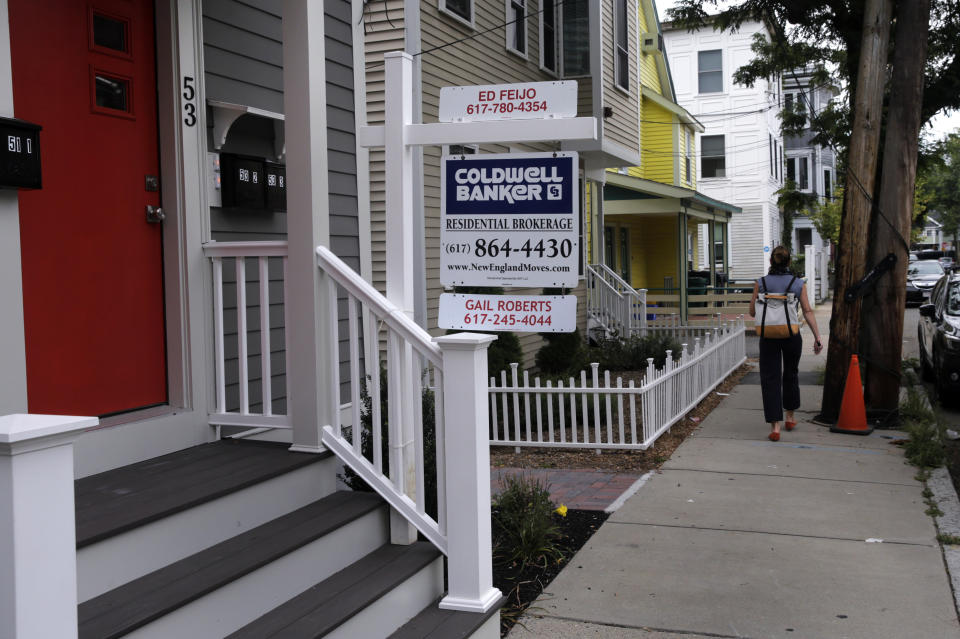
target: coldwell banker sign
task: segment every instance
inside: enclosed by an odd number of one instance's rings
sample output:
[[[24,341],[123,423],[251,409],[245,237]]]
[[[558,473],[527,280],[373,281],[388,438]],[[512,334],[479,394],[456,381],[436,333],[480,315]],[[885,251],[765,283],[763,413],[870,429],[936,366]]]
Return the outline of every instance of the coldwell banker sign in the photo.
[[[449,286],[544,287],[573,287],[577,285],[579,245],[579,203],[578,158],[576,152],[558,153],[500,154],[472,156],[446,156],[442,159],[441,228],[441,284]]]

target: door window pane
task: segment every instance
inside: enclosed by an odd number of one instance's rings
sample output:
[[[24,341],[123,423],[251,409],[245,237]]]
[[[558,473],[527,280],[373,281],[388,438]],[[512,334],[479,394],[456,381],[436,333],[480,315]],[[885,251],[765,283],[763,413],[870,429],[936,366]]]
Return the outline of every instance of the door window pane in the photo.
[[[93,31],[94,45],[97,46],[121,52],[128,53],[127,23],[121,20],[97,14],[93,14]]]
[[[698,51],[699,93],[723,92],[722,61],[722,50]]]
[[[99,73],[95,74],[95,103],[97,107],[116,110],[125,112],[129,112],[129,82],[126,80],[112,77]]]

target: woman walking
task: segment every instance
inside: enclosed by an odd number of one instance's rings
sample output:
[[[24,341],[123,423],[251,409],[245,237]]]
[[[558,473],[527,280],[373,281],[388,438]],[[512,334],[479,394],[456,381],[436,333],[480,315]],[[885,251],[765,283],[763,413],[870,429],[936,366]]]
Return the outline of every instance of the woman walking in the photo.
[[[790,327],[788,322],[787,329],[790,336],[783,338],[759,337],[761,388],[765,421],[771,424],[770,441],[780,441],[781,422],[789,432],[797,425],[794,412],[800,405],[798,367],[802,349],[802,340],[799,326]],[[815,316],[808,300],[806,284],[790,272],[790,252],[784,246],[778,246],[771,252],[769,273],[755,282],[750,308],[750,315],[756,317],[756,308],[759,294],[782,295],[792,293],[800,302],[802,312],[814,336],[813,352],[818,355],[822,349],[820,335]]]

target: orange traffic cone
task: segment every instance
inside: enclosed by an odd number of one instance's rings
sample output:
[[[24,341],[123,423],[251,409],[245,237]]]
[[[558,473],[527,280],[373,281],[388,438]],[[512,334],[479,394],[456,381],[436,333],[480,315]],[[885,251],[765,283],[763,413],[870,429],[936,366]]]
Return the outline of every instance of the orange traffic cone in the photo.
[[[858,359],[857,354],[851,356],[850,366],[844,389],[839,418],[836,424],[830,428],[830,432],[861,435],[869,435],[874,429],[867,424],[864,399]]]

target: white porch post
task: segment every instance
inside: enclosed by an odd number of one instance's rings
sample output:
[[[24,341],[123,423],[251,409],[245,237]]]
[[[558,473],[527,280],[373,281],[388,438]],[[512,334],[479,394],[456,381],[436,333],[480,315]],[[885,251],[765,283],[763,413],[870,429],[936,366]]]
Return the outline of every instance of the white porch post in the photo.
[[[83,429],[98,425],[98,418],[13,414],[0,417],[0,638],[56,637],[66,639],[77,636],[77,592],[73,457],[73,443]]]
[[[327,139],[324,12],[322,3],[305,0],[283,0],[283,68],[288,190],[288,260],[286,310],[286,327],[290,348],[287,354],[288,409],[293,422],[293,450],[311,452],[324,450],[320,438],[322,425],[336,425],[339,415],[339,389],[332,387],[330,371],[338,365],[338,357],[329,340],[329,325],[338,310],[331,303],[316,263],[315,249],[319,245],[330,247],[327,159]]]
[[[806,245],[804,248],[805,262],[805,275],[807,286],[807,296],[811,307],[816,307],[817,301],[816,293],[817,289],[817,282],[816,273],[817,269],[816,256],[816,248],[812,245]]]
[[[441,608],[474,612],[487,612],[499,599],[502,593],[492,585],[492,569],[489,448],[489,411],[486,375],[487,371],[487,349],[495,336],[470,333],[461,333],[434,339],[443,353],[443,381],[446,467],[448,593],[439,604]]]
[[[3,302],[0,306],[0,414],[27,411],[27,392],[23,302],[18,198],[16,190],[5,190],[0,193],[0,298]],[[0,0],[0,78],[0,116],[13,117],[14,113],[7,0]]]

